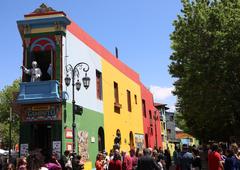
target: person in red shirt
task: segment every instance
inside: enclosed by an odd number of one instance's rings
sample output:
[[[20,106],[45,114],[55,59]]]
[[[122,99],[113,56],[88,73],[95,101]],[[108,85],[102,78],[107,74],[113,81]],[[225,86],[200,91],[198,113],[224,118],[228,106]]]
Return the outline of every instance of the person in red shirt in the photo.
[[[103,154],[102,153],[98,153],[97,155],[95,164],[96,170],[104,170],[104,167],[103,169],[104,165]]]
[[[114,153],[114,157],[113,158],[109,163],[109,169],[107,170],[122,170],[122,166],[121,157],[118,149],[116,149]]]
[[[122,155],[123,160],[122,169],[125,170],[132,170],[132,159],[129,154],[125,151],[123,151],[123,157]]]
[[[221,155],[217,152],[218,148],[218,145],[214,143],[211,148],[211,152],[209,152],[208,157],[208,166],[209,170],[223,170],[223,165],[221,159]]]

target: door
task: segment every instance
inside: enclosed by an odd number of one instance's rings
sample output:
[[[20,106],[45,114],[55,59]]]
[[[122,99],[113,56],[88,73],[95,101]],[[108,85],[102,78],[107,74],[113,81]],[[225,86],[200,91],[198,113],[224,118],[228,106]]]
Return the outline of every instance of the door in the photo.
[[[52,129],[52,125],[46,124],[34,124],[32,130],[32,145],[31,150],[40,149],[41,149],[42,152],[46,159],[49,159],[52,152],[52,137],[51,133]]]

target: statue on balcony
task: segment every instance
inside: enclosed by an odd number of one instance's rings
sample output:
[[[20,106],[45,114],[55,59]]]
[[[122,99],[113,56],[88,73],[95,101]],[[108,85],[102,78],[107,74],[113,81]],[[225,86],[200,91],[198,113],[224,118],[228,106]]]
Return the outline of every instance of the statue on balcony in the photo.
[[[37,62],[35,61],[32,62],[32,68],[30,69],[25,68],[27,67],[21,66],[21,67],[25,74],[31,75],[31,82],[41,81],[40,80],[40,78],[42,74],[41,69],[37,67]]]

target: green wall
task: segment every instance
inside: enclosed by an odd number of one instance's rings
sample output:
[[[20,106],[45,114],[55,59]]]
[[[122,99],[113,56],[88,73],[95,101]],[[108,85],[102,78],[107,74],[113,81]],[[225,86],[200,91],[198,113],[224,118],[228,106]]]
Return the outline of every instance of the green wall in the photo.
[[[95,111],[84,108],[83,107],[83,111],[82,115],[76,115],[75,119],[76,121],[76,148],[78,145],[78,138],[77,133],[79,130],[83,130],[88,132],[88,146],[89,160],[92,161],[93,167],[96,165],[94,165],[96,158],[96,156],[98,152],[98,131],[99,127],[103,127],[103,114]],[[65,128],[72,129],[72,104],[70,103],[65,103],[67,104],[63,104],[62,110],[63,108],[62,121],[63,123],[62,130],[65,131]],[[65,132],[64,134],[63,132],[62,140],[62,149],[63,153],[66,148],[66,142],[72,142],[72,139],[66,139],[65,136]],[[91,137],[95,137],[95,142],[91,144]],[[78,148],[75,150],[78,151]]]

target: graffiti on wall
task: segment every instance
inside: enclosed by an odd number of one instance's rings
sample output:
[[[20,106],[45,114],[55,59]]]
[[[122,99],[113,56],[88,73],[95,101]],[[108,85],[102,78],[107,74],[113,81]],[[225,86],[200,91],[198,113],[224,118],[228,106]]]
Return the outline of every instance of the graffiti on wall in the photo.
[[[79,131],[78,134],[78,146],[79,156],[80,154],[82,158],[82,162],[83,160],[84,162],[88,160],[89,159],[88,148],[88,132],[86,131]]]

